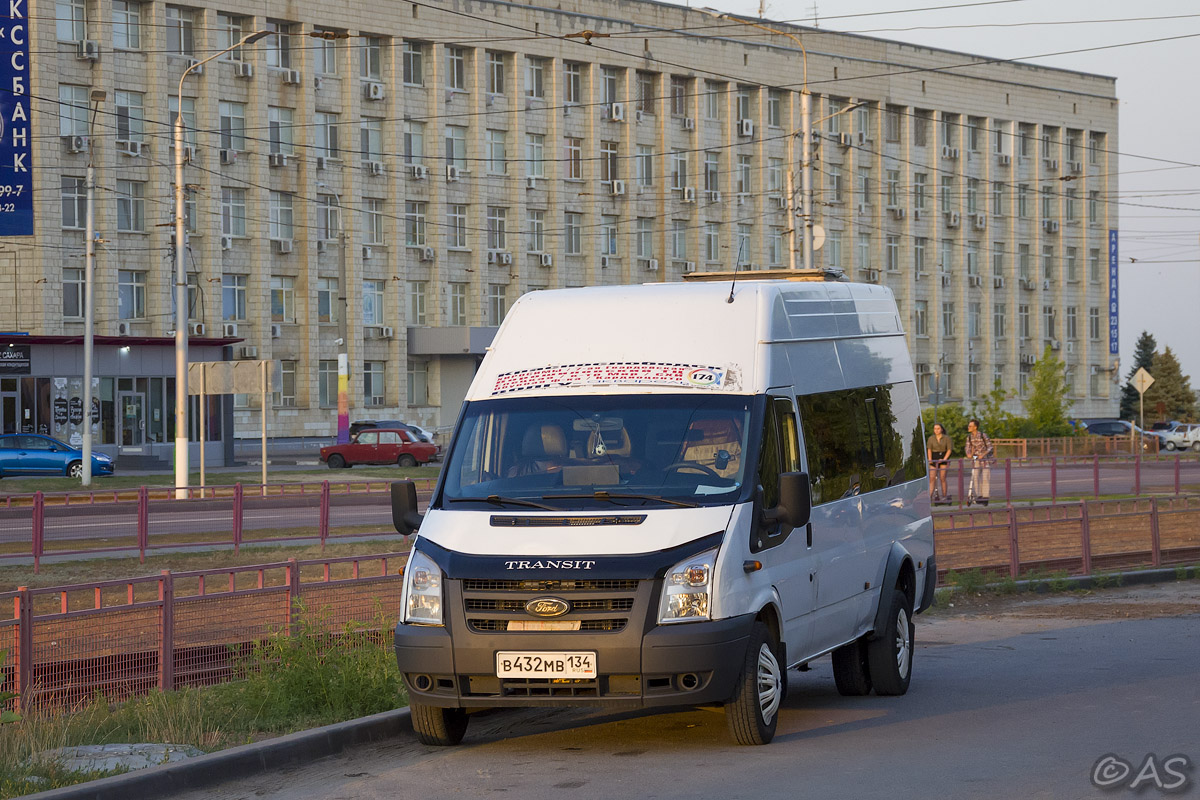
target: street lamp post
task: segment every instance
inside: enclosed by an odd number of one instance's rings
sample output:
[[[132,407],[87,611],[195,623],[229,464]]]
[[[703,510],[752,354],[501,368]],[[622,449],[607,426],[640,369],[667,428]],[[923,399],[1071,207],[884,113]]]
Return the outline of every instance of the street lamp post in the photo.
[[[349,442],[349,377],[348,344],[348,282],[346,260],[347,256],[348,238],[345,226],[345,216],[342,204],[341,195],[322,182],[317,182],[318,188],[325,189],[334,196],[338,210],[339,261],[338,294],[338,320],[337,397],[337,444],[345,444]]]
[[[800,93],[801,121],[799,133],[801,137],[801,216],[803,223],[801,257],[804,271],[813,269],[813,200],[811,148],[812,144],[811,97],[808,88],[807,65],[807,51],[800,37],[794,34],[753,21],[744,19],[710,8],[701,8],[702,12],[714,17],[761,29],[790,39],[799,47],[802,55],[802,87]],[[789,169],[787,181],[787,208],[789,219],[789,268],[796,269],[795,193],[793,172],[795,163],[793,134],[789,139]]]
[[[96,241],[94,203],[95,176],[93,161],[94,122],[99,106],[106,96],[106,91],[93,90],[90,96],[94,106],[89,128],[88,151],[88,163],[85,180],[86,184],[85,280],[84,293],[84,364],[82,458],[81,484],[88,487],[91,483],[93,442],[91,414],[93,399],[92,387],[94,352],[94,266]]]

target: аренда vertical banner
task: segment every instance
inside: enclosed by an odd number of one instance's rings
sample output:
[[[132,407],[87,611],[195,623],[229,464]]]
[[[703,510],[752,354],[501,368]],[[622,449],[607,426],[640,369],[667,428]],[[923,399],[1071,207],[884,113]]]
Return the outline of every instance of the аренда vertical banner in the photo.
[[[1115,355],[1119,353],[1119,302],[1118,231],[1112,228],[1109,232],[1108,252],[1109,258],[1109,336],[1110,354]]]
[[[30,132],[30,78],[28,12],[28,0],[8,0],[7,15],[0,15],[0,236],[30,236],[34,234],[34,219],[32,189],[32,144]]]

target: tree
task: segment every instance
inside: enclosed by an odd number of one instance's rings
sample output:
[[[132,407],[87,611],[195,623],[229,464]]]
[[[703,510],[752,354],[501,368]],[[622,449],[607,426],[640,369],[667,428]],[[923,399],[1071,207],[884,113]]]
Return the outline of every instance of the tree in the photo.
[[[1155,337],[1144,330],[1136,342],[1133,357],[1133,364],[1128,373],[1121,392],[1120,409],[1119,415],[1121,419],[1132,420],[1137,419],[1139,404],[1139,394],[1131,382],[1138,369],[1142,368],[1152,372],[1151,368],[1155,354],[1157,345]]]
[[[1072,403],[1067,396],[1066,364],[1053,355],[1051,348],[1047,345],[1040,359],[1035,364],[1029,378],[1029,393],[1023,404],[1029,424],[1028,430],[1024,432],[1026,437],[1052,437],[1073,435],[1074,430],[1068,419],[1068,412]]]
[[[993,390],[984,396],[982,403],[973,405],[973,414],[979,418],[981,426],[985,433],[994,438],[1017,438],[1020,434],[1022,420],[1003,408],[1003,404],[1013,396],[1014,392],[1006,392],[1002,387],[1000,381],[996,381]]]
[[[1183,374],[1179,362],[1168,345],[1163,352],[1155,352],[1151,366],[1147,368],[1155,381],[1146,392],[1144,399],[1147,415],[1151,420],[1157,416],[1155,410],[1161,402],[1165,407],[1165,420],[1194,421],[1196,412],[1196,396],[1190,385],[1190,377]],[[1136,406],[1132,419],[1138,419]]]

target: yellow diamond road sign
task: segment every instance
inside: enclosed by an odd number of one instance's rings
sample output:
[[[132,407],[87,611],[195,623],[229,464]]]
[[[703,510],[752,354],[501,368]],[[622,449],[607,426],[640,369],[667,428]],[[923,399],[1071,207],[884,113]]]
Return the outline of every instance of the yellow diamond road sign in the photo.
[[[1135,389],[1141,394],[1145,393],[1156,380],[1143,368],[1139,368],[1133,377],[1131,382]]]

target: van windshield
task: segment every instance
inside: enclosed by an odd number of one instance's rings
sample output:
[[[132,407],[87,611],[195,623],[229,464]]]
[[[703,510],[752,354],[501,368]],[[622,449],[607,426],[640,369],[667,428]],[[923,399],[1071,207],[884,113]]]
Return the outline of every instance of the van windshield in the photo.
[[[447,462],[440,501],[443,506],[476,501],[484,508],[533,503],[557,509],[586,509],[680,505],[721,505],[737,501],[745,481],[748,441],[754,397],[738,395],[694,394],[644,394],[506,398],[468,403]]]

